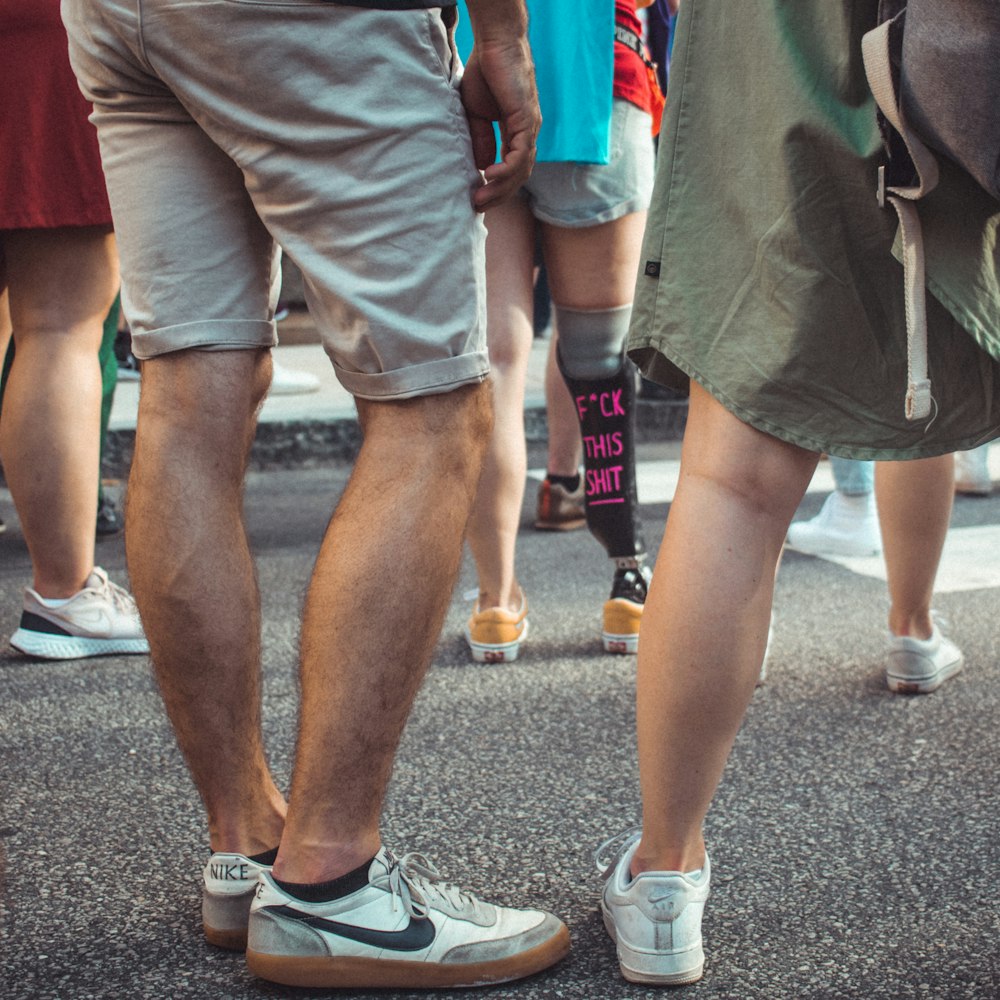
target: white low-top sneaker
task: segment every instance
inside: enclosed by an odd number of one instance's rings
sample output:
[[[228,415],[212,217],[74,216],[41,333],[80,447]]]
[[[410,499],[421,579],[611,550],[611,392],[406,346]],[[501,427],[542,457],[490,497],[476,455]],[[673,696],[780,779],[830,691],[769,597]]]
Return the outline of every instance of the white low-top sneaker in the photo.
[[[42,659],[73,659],[104,655],[149,653],[149,649],[134,600],[126,590],[110,580],[103,569],[96,566],[87,579],[83,588],[58,607],[48,606],[36,591],[26,587],[19,627],[10,638],[10,645],[22,652]]]
[[[251,909],[247,953],[247,966],[256,976],[289,986],[366,989],[415,989],[477,986],[517,979],[541,971],[565,956],[570,947],[569,931],[559,919],[543,911],[496,906],[441,880],[439,873],[421,854],[408,854],[398,860],[384,847],[375,857],[368,871],[368,884],[347,896],[321,903],[304,902],[282,891],[268,873],[262,873]]]
[[[207,941],[218,947],[234,950],[242,950],[246,948],[250,908],[255,895],[260,874],[271,870],[271,866],[261,864],[242,854],[221,852],[214,852],[203,869],[203,888],[202,907],[203,929]]]
[[[960,671],[964,664],[964,657],[957,645],[944,635],[939,626],[939,622],[935,621],[932,634],[927,640],[889,634],[889,648],[886,678],[889,689],[895,693],[912,694],[930,693],[938,688],[948,679]]]
[[[878,555],[883,549],[874,494],[850,495],[835,491],[827,497],[819,513],[811,519],[792,522],[788,529],[787,543],[790,548],[809,555],[826,556],[859,557]]]
[[[629,982],[684,986],[702,978],[704,961],[701,928],[704,907],[710,891],[710,863],[706,853],[704,866],[696,875],[672,871],[649,871],[632,878],[630,865],[642,832],[635,830],[610,840],[597,851],[599,869],[603,867],[601,859],[617,842],[619,851],[605,870],[606,880],[602,895],[601,906],[605,927],[615,943],[621,974]]]

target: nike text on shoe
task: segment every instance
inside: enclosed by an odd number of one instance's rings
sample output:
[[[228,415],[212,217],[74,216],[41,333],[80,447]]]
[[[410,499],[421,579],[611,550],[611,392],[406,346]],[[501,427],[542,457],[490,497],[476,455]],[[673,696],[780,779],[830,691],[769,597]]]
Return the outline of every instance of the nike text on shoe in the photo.
[[[652,574],[648,566],[617,568],[614,579],[611,595],[603,607],[602,645],[607,653],[632,654],[638,651],[639,635],[645,598]]]
[[[787,543],[790,548],[809,555],[826,556],[859,557],[878,555],[883,550],[874,494],[850,495],[835,491],[827,497],[818,515],[811,519],[793,522],[788,528]]]
[[[20,625],[10,639],[10,645],[22,652],[42,659],[75,659],[95,656],[121,654],[146,654],[149,650],[134,600],[128,592],[110,580],[103,569],[96,567],[86,581],[84,587],[58,608],[46,607],[35,590],[26,587]]]
[[[927,640],[890,635],[886,679],[889,690],[903,694],[920,694],[929,693],[940,687],[944,682],[962,669],[964,662],[963,655],[956,645],[941,632],[939,623],[935,621],[931,635]]]
[[[568,930],[557,918],[540,910],[497,907],[442,881],[433,866],[419,853],[397,859],[383,848],[370,864],[368,885],[350,895],[323,903],[302,902],[281,891],[267,872],[261,875],[250,918],[247,958],[249,971],[262,978],[289,986],[367,989],[409,989],[477,986],[517,979],[541,971],[566,955],[570,945]]]
[[[478,600],[465,627],[465,636],[475,661],[489,663],[511,662],[517,659],[521,645],[527,638],[529,629],[526,598],[522,591],[520,608],[515,613],[499,606],[480,611]]]
[[[640,838],[640,831],[630,831],[609,841],[598,850],[598,867],[604,871],[606,880],[602,894],[601,907],[605,926],[616,946],[621,975],[630,982],[666,985],[684,985],[701,979],[704,964],[701,925],[704,908],[710,889],[710,865],[707,853],[703,869],[694,874],[666,871],[644,872],[633,878],[630,872],[630,864]],[[618,852],[605,868],[601,860],[617,844]]]
[[[234,950],[246,949],[249,915],[260,873],[270,870],[270,866],[257,863],[242,854],[214,852],[203,870],[204,883],[202,905],[203,930],[207,941],[217,947]]]

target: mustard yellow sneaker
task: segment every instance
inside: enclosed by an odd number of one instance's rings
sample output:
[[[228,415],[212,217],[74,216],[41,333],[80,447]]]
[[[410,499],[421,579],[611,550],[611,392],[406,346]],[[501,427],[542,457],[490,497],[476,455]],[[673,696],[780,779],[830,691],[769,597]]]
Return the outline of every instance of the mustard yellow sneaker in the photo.
[[[644,604],[652,572],[647,566],[620,568],[616,571],[611,596],[604,604],[602,638],[603,647],[606,652],[621,654],[634,654],[638,651],[639,634]]]
[[[465,635],[475,661],[488,663],[511,662],[517,659],[520,647],[527,637],[529,629],[526,598],[522,591],[520,608],[515,612],[499,607],[480,610],[478,599],[466,626]]]

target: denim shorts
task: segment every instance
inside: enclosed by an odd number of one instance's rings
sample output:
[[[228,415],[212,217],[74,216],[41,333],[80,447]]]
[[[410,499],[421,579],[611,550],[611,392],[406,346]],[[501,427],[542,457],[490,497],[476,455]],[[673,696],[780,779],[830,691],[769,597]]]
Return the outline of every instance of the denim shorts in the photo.
[[[430,394],[484,379],[489,372],[485,340],[484,224],[472,206],[472,193],[480,183],[459,91],[460,67],[441,9],[379,11],[309,0],[62,0],[72,63],[94,111],[122,261],[123,299],[137,357],[147,359],[172,351],[263,348],[274,344],[278,244],[303,272],[306,300],[341,383],[356,396],[378,400]]]
[[[530,178],[522,189],[533,215],[540,221],[561,227],[580,228],[605,223],[648,208],[654,178],[654,150],[650,115],[624,99],[615,99],[612,110],[609,164],[594,164],[567,162],[537,163]]]

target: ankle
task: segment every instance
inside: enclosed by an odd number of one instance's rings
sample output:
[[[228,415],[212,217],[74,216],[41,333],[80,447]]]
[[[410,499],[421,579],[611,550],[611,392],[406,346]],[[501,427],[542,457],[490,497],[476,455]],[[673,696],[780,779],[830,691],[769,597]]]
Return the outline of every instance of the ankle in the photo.
[[[928,639],[933,633],[934,623],[929,610],[922,610],[914,612],[899,612],[891,610],[889,616],[889,630],[892,635],[898,637],[910,637],[922,640]]]
[[[273,794],[266,797],[265,802],[254,811],[228,816],[209,817],[209,841],[212,852],[236,853],[251,856],[277,848],[282,840],[287,806],[282,796],[275,790]]]
[[[648,843],[645,835],[637,846],[631,862],[630,871],[633,878],[645,872],[658,871],[667,871],[692,872],[704,868],[706,856],[704,841],[700,836],[690,843],[672,844],[658,844]]]
[[[322,843],[299,841],[286,837],[282,844],[273,870],[275,877],[285,882],[301,884],[325,882],[337,879],[353,871],[373,858],[381,848],[381,841],[377,831],[372,835],[363,835],[354,840],[331,843]]]

